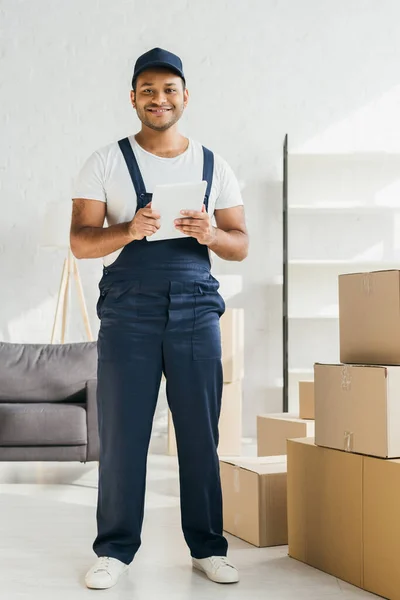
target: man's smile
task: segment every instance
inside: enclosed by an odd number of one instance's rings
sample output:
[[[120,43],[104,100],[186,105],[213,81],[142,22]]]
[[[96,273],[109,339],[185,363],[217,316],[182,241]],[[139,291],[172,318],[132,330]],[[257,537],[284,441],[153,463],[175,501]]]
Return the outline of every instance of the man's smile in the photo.
[[[145,109],[155,115],[161,115],[173,109],[169,108],[147,108],[149,109]]]

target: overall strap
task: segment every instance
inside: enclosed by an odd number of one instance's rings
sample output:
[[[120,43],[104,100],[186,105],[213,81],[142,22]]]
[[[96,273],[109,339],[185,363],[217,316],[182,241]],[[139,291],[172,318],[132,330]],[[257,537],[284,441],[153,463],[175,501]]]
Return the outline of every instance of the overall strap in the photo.
[[[207,181],[207,187],[206,191],[204,205],[205,203],[206,210],[208,210],[208,201],[210,196],[213,178],[214,170],[214,154],[210,150],[203,146],[204,163],[203,164],[203,180]]]
[[[133,183],[136,193],[138,197],[143,198],[146,194],[146,188],[135,156],[130,142],[128,138],[123,139],[118,141],[118,143],[123,155]]]

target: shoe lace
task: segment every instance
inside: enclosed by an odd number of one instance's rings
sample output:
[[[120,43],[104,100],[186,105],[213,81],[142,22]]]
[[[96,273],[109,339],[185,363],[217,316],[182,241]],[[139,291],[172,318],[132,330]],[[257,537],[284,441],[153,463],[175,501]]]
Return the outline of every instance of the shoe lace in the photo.
[[[96,573],[101,571],[105,571],[107,572],[109,571],[110,561],[110,557],[100,557],[98,561],[98,563],[97,567],[95,571]]]
[[[214,568],[217,569],[223,566],[226,566],[234,569],[235,567],[230,563],[226,557],[222,556],[212,556],[211,555],[210,560]]]

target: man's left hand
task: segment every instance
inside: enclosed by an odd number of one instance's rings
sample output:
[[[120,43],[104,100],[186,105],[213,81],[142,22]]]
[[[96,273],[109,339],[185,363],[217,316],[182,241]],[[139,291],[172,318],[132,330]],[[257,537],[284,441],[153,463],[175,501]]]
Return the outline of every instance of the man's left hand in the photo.
[[[216,237],[216,229],[212,226],[210,217],[206,210],[205,205],[203,205],[201,212],[197,211],[184,210],[180,213],[186,217],[174,221],[176,228],[187,235],[195,238],[200,244],[208,246],[213,243]]]

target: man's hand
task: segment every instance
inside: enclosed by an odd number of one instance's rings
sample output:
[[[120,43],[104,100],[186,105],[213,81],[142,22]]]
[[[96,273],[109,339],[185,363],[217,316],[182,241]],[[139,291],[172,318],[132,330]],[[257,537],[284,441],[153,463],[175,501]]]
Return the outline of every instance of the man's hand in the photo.
[[[133,240],[141,240],[145,237],[153,235],[160,227],[160,214],[151,208],[151,201],[147,206],[138,210],[135,216],[129,224],[129,232]]]
[[[208,246],[213,243],[216,237],[216,229],[212,226],[210,217],[206,211],[205,205],[203,204],[201,212],[184,210],[180,212],[187,218],[176,219],[174,223],[177,229],[185,234],[195,238],[200,244]]]

